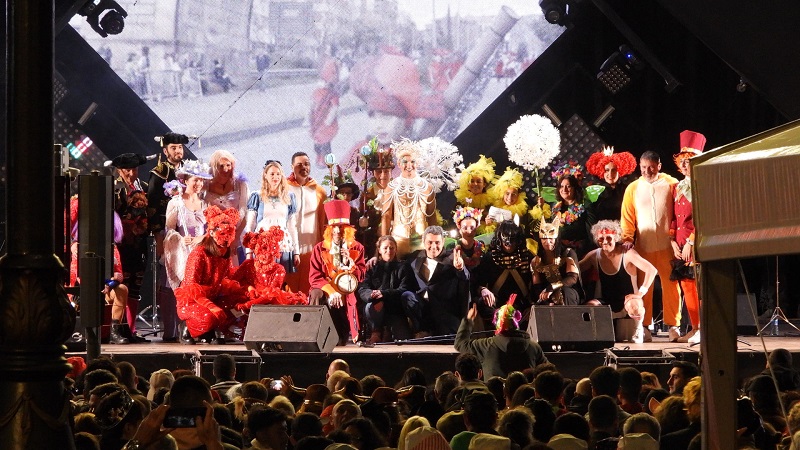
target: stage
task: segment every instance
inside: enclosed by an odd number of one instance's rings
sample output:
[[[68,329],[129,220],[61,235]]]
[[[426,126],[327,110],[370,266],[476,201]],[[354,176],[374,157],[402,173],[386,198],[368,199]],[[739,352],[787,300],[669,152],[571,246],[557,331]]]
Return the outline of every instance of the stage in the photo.
[[[430,384],[443,371],[454,370],[454,362],[458,354],[451,344],[380,344],[373,347],[358,346],[351,343],[346,346],[336,348],[330,353],[298,353],[278,352],[258,353],[247,349],[243,343],[221,345],[199,344],[163,343],[159,337],[151,336],[149,343],[118,345],[103,344],[100,352],[116,361],[128,361],[134,365],[140,375],[146,376],[153,371],[161,368],[194,370],[210,381],[213,356],[220,353],[231,353],[237,360],[238,380],[243,381],[264,377],[276,378],[286,374],[290,374],[298,385],[324,382],[324,375],[331,360],[341,358],[349,362],[353,376],[360,378],[370,374],[380,375],[390,386],[396,384],[406,368],[415,366],[424,370]],[[587,376],[593,368],[607,363],[630,366],[655,373],[664,385],[668,377],[671,359],[686,360],[697,363],[700,356],[700,346],[668,342],[666,333],[662,332],[649,343],[640,344],[618,343],[607,349],[588,351],[567,351],[555,352],[545,349],[547,358],[567,377],[578,378]],[[758,336],[739,336],[737,352],[738,378],[742,380],[760,372],[765,366],[764,346]],[[785,336],[791,328],[785,325],[781,327],[782,337],[763,336],[766,352],[778,348],[785,348],[792,352],[796,369],[800,360],[800,339],[799,335]],[[85,351],[73,344],[67,356],[86,356]]]

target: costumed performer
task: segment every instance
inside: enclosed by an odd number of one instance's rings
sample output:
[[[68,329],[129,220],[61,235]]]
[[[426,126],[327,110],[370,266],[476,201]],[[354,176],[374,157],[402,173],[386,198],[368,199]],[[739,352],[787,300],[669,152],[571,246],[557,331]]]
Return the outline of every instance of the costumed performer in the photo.
[[[540,305],[578,305],[584,303],[585,297],[578,267],[578,259],[573,249],[562,244],[558,236],[560,228],[559,218],[555,217],[553,221],[549,223],[542,219],[539,228],[539,251],[532,261],[533,281],[533,293],[532,298]]]
[[[480,209],[467,206],[464,207],[458,206],[454,213],[453,218],[460,236],[459,240],[454,243],[447,246],[447,250],[451,250],[456,246],[460,247],[463,259],[467,268],[471,271],[479,265],[483,256],[486,251],[486,243],[475,239],[476,231],[481,223],[482,213]]]
[[[635,321],[635,331],[629,336],[616,335],[618,341],[630,340],[635,343],[642,343],[644,338],[642,322],[644,311],[642,296],[650,289],[657,273],[656,268],[642,257],[633,249],[625,250],[621,245],[621,229],[618,221],[602,220],[593,226],[591,231],[595,241],[600,248],[591,251],[578,263],[583,273],[595,273],[597,281],[594,292],[588,293],[588,305],[610,305],[614,320],[629,317]],[[639,278],[637,273],[642,273],[643,277]]]
[[[138,167],[146,163],[146,158],[140,154],[132,153],[126,153],[116,156],[110,163],[116,169],[118,176],[114,182],[114,209],[119,214],[123,228],[123,240],[118,244],[123,270],[123,283],[129,288],[128,305],[125,312],[131,333],[131,342],[147,342],[148,340],[136,334],[135,320],[139,310],[140,292],[146,265],[148,225],[147,216],[147,183],[139,179]]]
[[[674,233],[675,239],[672,243],[675,259],[672,263],[677,270],[673,270],[671,279],[677,279],[687,308],[692,328],[686,335],[679,337],[678,342],[700,342],[700,301],[694,276],[694,255],[695,227],[693,222],[692,205],[691,178],[690,158],[702,154],[707,140],[703,134],[688,130],[680,132],[680,152],[674,156],[674,160],[684,178],[676,186],[674,209],[674,218],[671,228]]]
[[[237,160],[231,152],[224,150],[217,150],[210,155],[209,164],[213,178],[209,182],[205,194],[205,202],[209,205],[215,205],[223,209],[233,207],[239,210],[240,222],[237,226],[237,235],[233,245],[235,251],[232,257],[232,262],[236,267],[244,257],[244,253],[241,247],[241,236],[244,230],[247,209],[248,193],[247,177],[241,172],[236,172]]]
[[[280,247],[279,261],[283,266],[286,274],[296,272],[300,262],[298,235],[298,222],[297,199],[294,192],[290,191],[288,182],[284,174],[280,162],[273,160],[268,160],[263,168],[261,191],[251,193],[247,203],[247,216],[245,230],[249,232],[256,232],[269,229],[274,226],[278,226],[284,232]],[[245,246],[245,253],[248,258],[252,256],[253,249]]]
[[[287,270],[287,285],[295,292],[309,292],[309,267],[313,247],[322,240],[322,234],[325,227],[325,219],[323,204],[327,196],[323,187],[311,176],[311,162],[306,152],[296,152],[291,158],[292,172],[287,178],[290,192],[294,194],[297,202],[297,241],[299,245],[299,260],[295,262],[296,271]]]
[[[410,252],[421,248],[421,239],[426,227],[436,224],[436,202],[435,191],[432,184],[417,173],[417,160],[418,150],[414,142],[405,140],[395,145],[395,150],[402,175],[389,181],[386,191],[386,198],[383,204],[381,230],[381,235],[392,235],[398,243],[398,258],[405,258]]]
[[[309,277],[311,289],[309,293],[309,304],[316,305],[325,301],[331,310],[331,314],[339,336],[339,345],[346,345],[348,335],[356,342],[359,336],[359,321],[356,291],[366,272],[363,246],[355,240],[355,229],[350,223],[350,205],[342,200],[331,200],[323,205],[329,222],[324,232],[324,240],[315,245],[311,254]]]
[[[583,168],[574,162],[569,162],[560,166],[552,172],[553,177],[557,179],[556,197],[558,201],[552,208],[553,214],[558,217],[562,228],[559,233],[559,237],[563,245],[574,249],[579,259],[594,247],[590,237],[590,230],[595,221],[590,201],[582,186]]]
[[[173,189],[177,187],[173,181],[165,184],[165,195],[171,198],[167,206],[164,245],[164,262],[170,287],[174,290],[178,287],[183,279],[187,258],[192,249],[201,242],[206,232],[206,223],[204,211],[208,205],[202,198],[204,183],[212,178],[209,165],[199,161],[187,160],[177,169],[176,174],[182,184],[179,188],[183,191],[178,195],[172,195]],[[162,311],[166,318],[166,313]]]
[[[111,317],[109,342],[113,344],[129,344],[129,339],[125,336],[129,335],[122,323],[125,312],[128,307],[128,297],[129,289],[123,282],[123,272],[120,255],[116,244],[123,239],[123,228],[121,220],[118,214],[114,211],[113,256],[113,272],[110,278],[106,279],[102,292],[107,305],[111,305]],[[70,286],[76,286],[80,283],[78,263],[80,258],[78,238],[79,234],[79,203],[77,195],[70,198],[71,239]]]
[[[232,278],[235,270],[230,261],[231,246],[235,239],[236,227],[239,221],[238,209],[232,208],[222,210],[216,206],[210,206],[204,212],[207,223],[207,231],[202,241],[190,253],[186,264],[185,277],[180,287],[175,290],[179,318],[185,322],[181,335],[181,342],[193,345],[198,338],[206,338],[217,344],[223,344],[230,325],[234,323],[236,318],[231,310],[236,310],[237,305],[247,301],[244,288]]]
[[[605,147],[600,151],[593,153],[586,162],[586,171],[601,180],[601,185],[605,188],[593,205],[594,213],[596,220],[620,220],[622,203],[625,191],[628,184],[624,178],[633,173],[637,166],[635,158],[630,152],[614,152],[614,147]]]
[[[239,266],[235,277],[243,286],[247,286],[247,301],[237,305],[237,309],[247,314],[252,306],[258,304],[290,305],[299,304],[307,304],[306,295],[301,292],[295,293],[282,290],[283,285],[286,274],[285,268],[277,261],[282,252],[280,248],[284,232],[279,226],[272,226],[267,230],[261,229],[257,233],[247,232],[243,237],[242,242],[245,247],[251,250],[253,257],[248,259]]]
[[[486,233],[493,233],[498,224],[504,220],[514,220],[514,215],[519,217],[518,223],[527,231],[530,231],[530,225],[532,220],[528,213],[529,207],[526,200],[526,193],[522,191],[523,181],[522,173],[516,169],[508,167],[489,191],[489,196],[493,201],[492,206],[511,212],[511,217],[499,217],[489,214],[485,216],[486,225],[484,229]]]
[[[367,188],[362,197],[362,208],[364,212],[364,217],[360,218],[358,225],[363,234],[363,241],[359,241],[365,246],[365,254],[372,255],[376,253],[376,242],[380,236],[383,204],[388,196],[388,184],[392,177],[392,171],[395,166],[392,147],[379,148],[376,138],[369,142],[370,153],[365,156],[367,171],[371,171],[373,175],[369,180]]]
[[[471,164],[459,174],[458,183],[458,187],[454,193],[458,205],[463,206],[467,206],[479,209],[484,217],[488,211],[488,208],[493,205],[494,199],[489,192],[493,192],[491,189],[498,178],[495,173],[495,162],[490,158],[480,155],[479,161]],[[479,222],[475,235],[480,235],[485,233],[485,225]]]
[[[541,347],[531,339],[528,333],[520,328],[522,314],[514,307],[515,302],[513,294],[504,305],[496,310],[493,320],[495,327],[495,336],[475,339],[471,339],[474,319],[478,316],[477,305],[474,304],[460,324],[455,340],[454,347],[461,353],[471,353],[476,355],[481,364],[484,378],[488,379],[495,376],[504,377],[511,372],[529,369],[548,362]]]
[[[491,242],[481,261],[479,270],[475,271],[474,296],[481,299],[478,303],[478,311],[483,319],[489,321],[493,316],[497,308],[503,306],[505,301],[513,295],[516,299],[516,309],[523,313],[527,313],[531,303],[531,290],[533,281],[531,267],[533,255],[527,248],[525,234],[522,228],[511,221],[503,221],[498,225]]]
[[[681,308],[677,282],[669,279],[674,251],[672,243],[674,236],[670,229],[674,214],[675,189],[678,181],[668,174],[660,173],[661,168],[660,155],[651,151],[647,151],[641,156],[639,164],[641,175],[626,188],[622,206],[620,223],[622,230],[623,244],[628,248],[634,247],[640,255],[651,263],[658,271],[661,287],[664,324],[669,327],[669,339],[676,342],[680,335]],[[653,316],[652,306],[654,293],[650,291],[643,296],[645,310],[644,327],[651,325]],[[649,343],[652,339],[650,330],[646,327],[644,341]]]

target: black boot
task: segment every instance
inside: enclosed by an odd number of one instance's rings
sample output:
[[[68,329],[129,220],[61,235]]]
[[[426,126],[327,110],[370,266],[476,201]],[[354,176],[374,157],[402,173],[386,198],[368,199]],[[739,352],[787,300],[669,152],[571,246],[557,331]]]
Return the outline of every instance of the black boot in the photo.
[[[180,342],[187,345],[195,345],[195,339],[191,335],[185,322],[181,322],[179,326]]]
[[[124,333],[122,329],[122,325],[116,320],[112,320],[111,323],[110,334],[109,339],[109,343],[114,344],[128,344],[129,340],[123,336]]]
[[[211,343],[215,345],[222,345],[226,344],[226,339],[223,332],[219,331],[215,331],[214,333],[215,337],[212,339]]]

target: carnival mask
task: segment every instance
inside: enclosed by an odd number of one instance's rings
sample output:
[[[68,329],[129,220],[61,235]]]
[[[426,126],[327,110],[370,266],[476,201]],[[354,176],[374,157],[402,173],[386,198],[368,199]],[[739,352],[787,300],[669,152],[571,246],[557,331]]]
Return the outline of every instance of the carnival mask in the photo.
[[[548,223],[543,216],[540,223],[539,236],[541,240],[550,239],[556,240],[558,238],[560,227],[560,219],[557,214],[552,223]]]
[[[204,214],[207,220],[209,233],[219,247],[226,248],[230,246],[235,238],[236,230],[236,225],[239,219],[239,215],[238,210],[234,208],[230,208],[223,210],[213,204],[205,210]]]

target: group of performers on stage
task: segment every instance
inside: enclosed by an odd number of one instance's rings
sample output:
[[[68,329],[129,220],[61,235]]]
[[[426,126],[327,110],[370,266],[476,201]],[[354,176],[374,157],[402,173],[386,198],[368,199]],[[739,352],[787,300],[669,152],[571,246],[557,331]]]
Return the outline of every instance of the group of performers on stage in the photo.
[[[141,155],[123,154],[111,161],[118,174],[115,184],[115,209],[123,230],[115,240],[122,269],[108,282],[108,301],[115,304],[114,326],[122,320],[119,303],[127,306],[131,335],[114,335],[111,342],[141,341],[133,328],[147,252],[146,236],[154,236],[158,270],[157,296],[165,341],[221,343],[241,337],[252,304],[326,304],[330,309],[342,343],[361,340],[369,343],[455,333],[470,304],[475,303],[485,326],[513,294],[526,322],[531,305],[610,305],[614,319],[633,319],[632,331],[618,340],[649,341],[652,319],[652,283],[660,275],[664,316],[671,340],[699,340],[699,302],[693,278],[694,227],[692,221],[689,158],[702,152],[706,140],[700,133],[684,131],[675,161],[684,178],[681,182],[662,172],[658,154],[645,151],[638,164],[642,175],[628,184],[624,181],[638,166],[633,154],[606,148],[590,155],[585,170],[601,181],[591,186],[584,185],[584,168],[573,162],[554,167],[554,199],[539,188],[527,199],[520,170],[510,167],[497,177],[493,160],[484,156],[460,171],[455,195],[458,205],[451,215],[458,235],[445,233],[436,203],[436,189],[418,168],[419,150],[412,140],[361,154],[369,178],[361,188],[346,175],[330,173],[329,192],[311,176],[311,160],[303,151],[294,154],[288,168],[273,159],[265,163],[259,190],[248,190],[247,182],[236,170],[236,159],[229,151],[215,151],[208,164],[183,158],[186,136],[169,132],[159,138],[164,154],[146,182],[139,180],[137,168],[146,161]],[[685,336],[679,335],[681,295],[687,305],[693,330]]]

